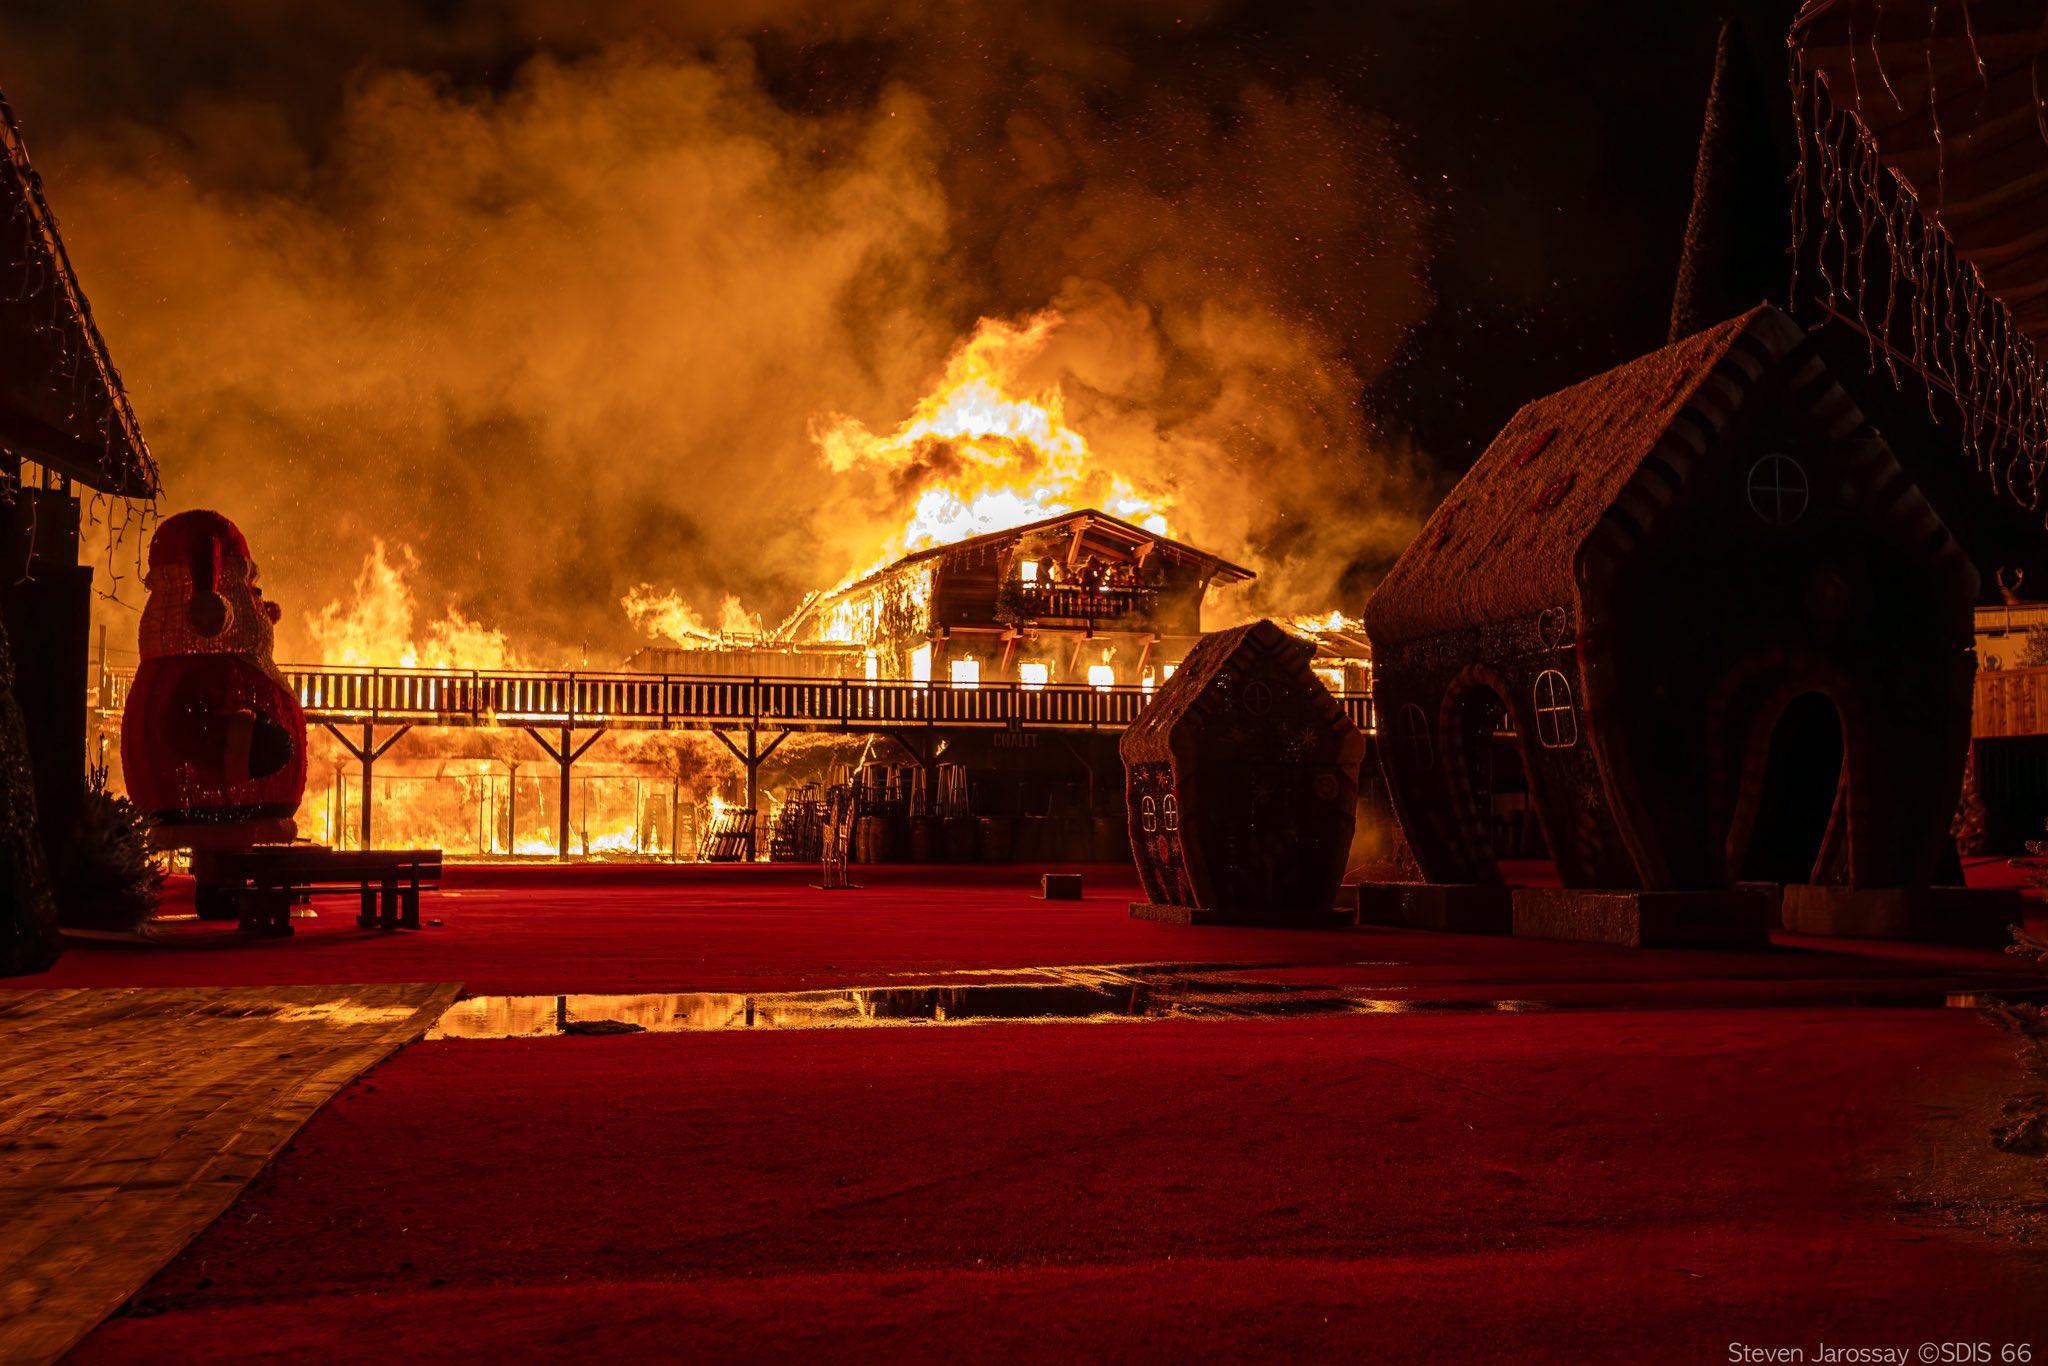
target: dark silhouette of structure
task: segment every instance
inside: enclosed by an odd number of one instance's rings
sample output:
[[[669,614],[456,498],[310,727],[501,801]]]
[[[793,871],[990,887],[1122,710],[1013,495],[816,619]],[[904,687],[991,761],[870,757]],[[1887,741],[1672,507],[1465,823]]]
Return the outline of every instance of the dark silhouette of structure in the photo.
[[[157,491],[157,471],[68,258],[5,96],[0,96],[0,360],[0,620],[12,645],[12,672],[0,680],[0,766],[7,775],[0,792],[8,838],[0,846],[0,884],[18,891],[0,910],[0,974],[37,970],[54,958],[57,945],[39,870],[23,864],[32,848],[45,868],[62,864],[84,809],[88,641],[92,569],[79,565],[80,509],[74,486],[82,485],[121,499],[151,499]]]
[[[1944,859],[1969,731],[1976,573],[1937,516],[1789,318],[1767,305],[1522,408],[1438,510],[1369,602],[1365,622],[1375,653],[1383,770],[1417,861],[1431,883],[1499,886],[1481,759],[1496,732],[1511,734],[1546,842],[1566,888],[1634,893],[1595,906],[1538,895],[1515,902],[1516,929],[1638,942],[1723,942],[1760,939],[1764,919],[1738,895],[1674,900],[1667,894],[1729,892],[1748,877],[1902,890],[1927,888]]]
[[[1205,636],[1121,740],[1130,840],[1149,902],[1133,904],[1133,915],[1180,922],[1309,922],[1331,919],[1354,829],[1364,737],[1310,668],[1315,645],[1262,621]]]

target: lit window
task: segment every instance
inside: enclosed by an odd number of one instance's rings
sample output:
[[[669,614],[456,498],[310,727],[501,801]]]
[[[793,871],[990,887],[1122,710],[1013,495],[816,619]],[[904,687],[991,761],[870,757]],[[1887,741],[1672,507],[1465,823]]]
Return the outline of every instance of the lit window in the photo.
[[[1806,510],[1809,498],[1809,483],[1806,473],[1797,461],[1784,454],[1771,453],[1756,462],[1749,471],[1747,489],[1750,505],[1757,516],[1770,525],[1787,526],[1797,521]]]
[[[1342,694],[1345,690],[1344,672],[1341,667],[1323,667],[1314,669],[1316,675],[1332,694]]]
[[[978,688],[980,676],[980,660],[970,657],[952,660],[949,665],[951,686],[955,688]]]
[[[910,670],[912,682],[928,684],[932,679],[932,645],[928,642],[917,647],[910,654]]]
[[[1161,673],[1160,677],[1162,682],[1171,678],[1175,673],[1177,669],[1177,664],[1164,664],[1161,669]]]
[[[1040,689],[1050,682],[1050,665],[1042,661],[1027,661],[1019,665],[1019,681],[1025,689]]]
[[[1114,667],[1108,664],[1096,664],[1089,666],[1087,676],[1089,685],[1101,690],[1113,687],[1116,681]]]
[[[864,661],[864,672],[866,680],[871,682],[879,680],[879,658],[875,651],[866,651]]]
[[[1573,747],[1577,738],[1577,724],[1570,682],[1561,671],[1553,669],[1541,672],[1535,681],[1534,694],[1536,730],[1539,743],[1546,748],[1559,749]]]
[[[1140,685],[1143,691],[1147,693],[1154,691],[1157,681],[1156,669],[1147,667],[1141,676]]]
[[[1020,581],[1027,584],[1034,583],[1038,581],[1039,566],[1037,560],[1025,559],[1019,562],[1019,573]]]

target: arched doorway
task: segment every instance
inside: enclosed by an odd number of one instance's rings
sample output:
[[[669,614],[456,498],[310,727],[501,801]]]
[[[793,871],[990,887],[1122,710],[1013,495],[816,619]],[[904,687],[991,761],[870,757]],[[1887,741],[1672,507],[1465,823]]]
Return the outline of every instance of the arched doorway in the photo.
[[[1839,710],[1831,699],[1816,691],[1795,696],[1778,715],[1762,754],[1752,753],[1744,788],[1755,793],[1739,856],[1731,849],[1731,870],[1742,881],[1797,883],[1826,880],[1824,872],[1818,871],[1844,782],[1844,728]]]
[[[1500,861],[1547,862],[1549,855],[1537,814],[1524,748],[1526,737],[1519,732],[1516,713],[1490,681],[1465,683],[1456,693],[1446,713],[1444,767],[1471,861],[1485,881],[1498,877]]]

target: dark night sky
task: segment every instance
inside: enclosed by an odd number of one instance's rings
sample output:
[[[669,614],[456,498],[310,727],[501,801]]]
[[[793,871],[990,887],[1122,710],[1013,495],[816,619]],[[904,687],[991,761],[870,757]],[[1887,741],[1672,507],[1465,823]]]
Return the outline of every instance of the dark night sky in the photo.
[[[1447,468],[1460,468],[1518,402],[1661,342],[1717,25],[1736,16],[1767,81],[1779,80],[1792,0],[1682,0],[1537,6],[1518,0],[1373,0],[1369,3],[1268,3],[1223,4],[1201,22],[1172,22],[1172,5],[1142,6],[1129,21],[1096,23],[1093,37],[1129,63],[1122,84],[1225,92],[1248,81],[1328,83],[1350,103],[1393,119],[1403,164],[1433,208],[1430,277],[1438,302],[1372,405]],[[501,81],[537,46],[518,32],[484,28],[468,16],[491,5],[460,0],[384,0],[358,28],[304,33],[304,49],[286,58],[242,38],[230,6],[196,5],[182,17],[111,0],[22,0],[0,32],[23,47],[5,69],[40,145],[112,113],[157,118],[191,89],[285,100],[313,125],[357,67],[389,63],[441,71],[460,83]],[[755,41],[772,88],[792,105],[863,99],[947,21],[931,17],[909,25],[721,24]],[[580,27],[555,23],[541,46],[574,53]],[[631,32],[631,20],[614,20],[597,38]],[[641,5],[647,15],[688,6]]]
[[[1385,387],[1385,397],[1416,431],[1422,445],[1448,462],[1468,462],[1518,404],[1663,343],[1719,18],[1737,16],[1769,90],[1781,89],[1788,3],[1728,5],[1679,0],[1653,5],[1522,6],[1478,0],[1396,0],[1344,18],[1304,18],[1303,51],[1329,50],[1319,36],[1347,24],[1361,52],[1354,87],[1402,125],[1411,170],[1439,203],[1433,268],[1439,304]]]

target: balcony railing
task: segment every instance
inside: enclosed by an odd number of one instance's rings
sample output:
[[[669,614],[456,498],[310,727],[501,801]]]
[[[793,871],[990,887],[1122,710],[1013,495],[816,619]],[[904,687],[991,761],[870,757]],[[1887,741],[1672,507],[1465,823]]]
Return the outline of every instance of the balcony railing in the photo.
[[[1077,584],[1055,584],[1039,581],[1011,583],[1003,593],[1003,605],[1019,620],[1082,619],[1097,621],[1150,617],[1159,595],[1155,589],[1139,586],[1088,586]]]
[[[1121,729],[1135,720],[1153,694],[1141,687],[1033,686],[1006,682],[957,687],[927,683],[570,672],[430,670],[340,666],[285,666],[282,672],[311,720],[338,723],[399,723],[465,726],[626,726],[646,728],[701,726],[793,729],[886,729],[919,726],[1085,729]],[[1370,731],[1373,721],[1371,696],[1352,693],[1338,698],[1355,723]],[[130,675],[110,674],[103,709],[115,713],[124,702]]]
[[[2000,604],[1978,606],[1975,611],[1975,630],[1978,635],[1993,635],[2024,631],[2048,625],[2048,603]]]

